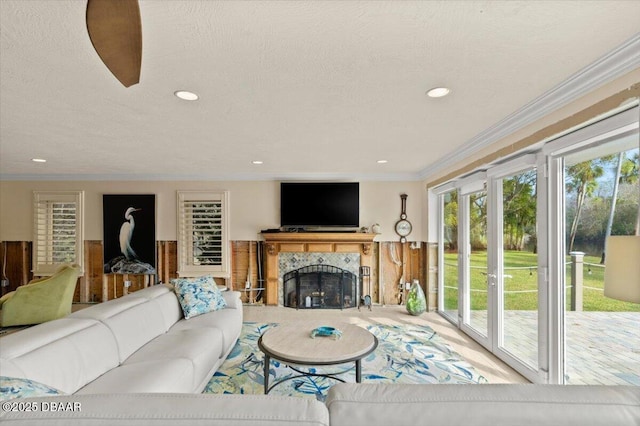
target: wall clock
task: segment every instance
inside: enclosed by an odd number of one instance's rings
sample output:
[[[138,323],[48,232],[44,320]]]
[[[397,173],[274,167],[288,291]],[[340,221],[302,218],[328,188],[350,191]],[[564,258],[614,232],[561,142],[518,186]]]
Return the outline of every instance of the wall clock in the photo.
[[[400,219],[395,225],[395,231],[400,237],[400,242],[403,243],[407,242],[406,237],[412,232],[412,227],[411,223],[407,220],[406,209],[406,204],[407,194],[401,194],[401,212]]]

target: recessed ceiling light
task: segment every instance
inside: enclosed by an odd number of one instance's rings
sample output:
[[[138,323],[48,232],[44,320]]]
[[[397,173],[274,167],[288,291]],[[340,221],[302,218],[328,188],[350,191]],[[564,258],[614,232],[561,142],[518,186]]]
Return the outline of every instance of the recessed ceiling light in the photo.
[[[254,160],[253,162],[252,160],[252,164],[257,165],[263,164],[263,161],[258,160]]]
[[[377,160],[377,163],[380,164],[384,164],[388,163],[388,160]]]
[[[450,89],[445,87],[435,87],[437,88],[430,89],[427,93],[428,96],[434,98],[444,97],[450,93]]]
[[[186,91],[177,91],[173,94],[179,98],[184,100],[193,101],[197,100],[199,98],[198,95],[192,92]]]
[[[46,159],[38,158],[32,158],[31,161],[38,163],[45,163],[47,160]]]

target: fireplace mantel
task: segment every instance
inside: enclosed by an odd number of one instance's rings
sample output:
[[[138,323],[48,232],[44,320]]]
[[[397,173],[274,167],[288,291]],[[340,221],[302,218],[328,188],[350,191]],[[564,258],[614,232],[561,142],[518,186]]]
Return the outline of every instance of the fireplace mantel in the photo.
[[[276,233],[262,233],[266,249],[266,304],[271,305],[278,305],[279,268],[278,263],[278,253],[283,252],[310,253],[314,252],[323,253],[360,253],[360,266],[372,266],[373,241],[377,234],[370,233],[310,232],[290,233],[284,232]]]

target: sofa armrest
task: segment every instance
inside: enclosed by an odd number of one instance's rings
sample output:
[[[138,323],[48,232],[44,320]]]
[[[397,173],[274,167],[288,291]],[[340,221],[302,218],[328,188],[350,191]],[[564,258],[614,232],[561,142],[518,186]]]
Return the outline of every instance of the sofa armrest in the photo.
[[[0,307],[1,307],[3,303],[11,298],[15,293],[15,291],[12,291],[7,293],[0,298]]]
[[[230,308],[238,309],[242,309],[242,303],[240,297],[241,293],[237,291],[224,291],[226,292],[222,292],[222,294],[227,304],[227,307]]]

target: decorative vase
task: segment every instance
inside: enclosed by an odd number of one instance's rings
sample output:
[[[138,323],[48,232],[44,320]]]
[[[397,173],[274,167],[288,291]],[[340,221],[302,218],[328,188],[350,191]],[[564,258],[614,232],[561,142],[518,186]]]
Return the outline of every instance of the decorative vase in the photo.
[[[426,299],[423,291],[419,284],[418,280],[414,280],[412,284],[407,297],[406,306],[408,312],[412,315],[416,316],[421,314],[426,311]]]
[[[381,232],[381,228],[379,224],[377,223],[376,223],[372,225],[372,232],[376,234],[380,234]]]

